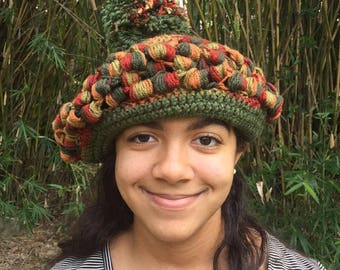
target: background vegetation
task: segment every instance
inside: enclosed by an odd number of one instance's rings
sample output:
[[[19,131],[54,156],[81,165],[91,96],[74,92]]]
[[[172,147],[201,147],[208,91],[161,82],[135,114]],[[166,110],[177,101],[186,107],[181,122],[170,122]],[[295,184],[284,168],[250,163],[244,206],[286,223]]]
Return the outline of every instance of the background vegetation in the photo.
[[[333,0],[264,0],[232,1],[210,0],[185,1],[193,29],[202,36],[221,42],[238,49],[263,68],[269,81],[274,82],[285,99],[283,118],[273,127],[268,127],[262,139],[254,144],[239,168],[249,182],[250,192],[249,210],[273,232],[296,248],[322,261],[328,269],[339,269],[340,245],[339,214],[340,188],[339,83],[340,79],[339,40],[339,1]],[[101,64],[107,54],[102,26],[100,8],[105,0],[88,1],[30,0],[1,0],[0,5],[0,47],[1,51],[0,92],[0,216],[2,220],[13,219],[24,227],[31,229],[42,221],[57,219],[60,214],[72,218],[82,211],[84,201],[91,196],[90,181],[93,170],[81,164],[69,166],[60,161],[56,145],[52,139],[51,122],[62,102],[70,99],[79,89],[84,78]]]

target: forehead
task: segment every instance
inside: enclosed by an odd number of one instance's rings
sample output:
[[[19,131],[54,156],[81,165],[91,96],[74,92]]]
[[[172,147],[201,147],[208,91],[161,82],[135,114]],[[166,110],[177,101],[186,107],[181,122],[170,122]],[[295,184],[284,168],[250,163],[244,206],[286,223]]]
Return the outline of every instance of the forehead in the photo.
[[[209,118],[203,117],[194,117],[190,118],[180,118],[162,119],[155,121],[139,124],[133,127],[143,126],[158,129],[163,129],[170,126],[173,127],[184,127],[188,130],[192,130],[201,128],[212,125],[218,125],[230,130],[229,126],[224,122],[220,120],[216,119]]]

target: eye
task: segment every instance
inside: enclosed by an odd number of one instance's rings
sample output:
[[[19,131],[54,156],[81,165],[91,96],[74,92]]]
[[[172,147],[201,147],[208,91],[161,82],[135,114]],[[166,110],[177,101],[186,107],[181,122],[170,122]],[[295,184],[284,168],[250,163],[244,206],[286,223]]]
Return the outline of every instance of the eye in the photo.
[[[194,140],[193,142],[196,144],[203,146],[207,146],[212,147],[217,145],[221,143],[218,139],[212,136],[206,135],[205,136],[201,136]]]
[[[156,141],[154,137],[152,135],[146,134],[139,134],[134,136],[130,138],[129,137],[129,141],[139,144],[143,144],[147,143],[154,142]]]

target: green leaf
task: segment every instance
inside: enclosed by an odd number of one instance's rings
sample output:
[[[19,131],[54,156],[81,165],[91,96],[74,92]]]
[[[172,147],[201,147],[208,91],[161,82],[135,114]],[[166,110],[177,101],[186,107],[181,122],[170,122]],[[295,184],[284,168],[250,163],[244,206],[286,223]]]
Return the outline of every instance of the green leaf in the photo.
[[[303,186],[303,182],[299,182],[301,183],[298,183],[294,185],[288,190],[283,194],[288,195],[295,191]]]
[[[304,182],[302,183],[305,189],[310,196],[319,204],[319,199],[315,191],[314,190],[308,183]]]

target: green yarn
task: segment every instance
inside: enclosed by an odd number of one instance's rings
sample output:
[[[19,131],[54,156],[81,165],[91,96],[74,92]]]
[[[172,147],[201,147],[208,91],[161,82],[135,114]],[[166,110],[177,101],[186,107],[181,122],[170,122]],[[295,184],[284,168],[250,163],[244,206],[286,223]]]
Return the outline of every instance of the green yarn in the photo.
[[[115,138],[125,129],[131,126],[166,118],[201,117],[207,117],[217,119],[222,121],[238,130],[244,139],[250,142],[260,135],[264,126],[265,120],[264,112],[260,109],[256,108],[251,108],[247,102],[229,96],[229,94],[220,90],[213,89],[211,90],[193,91],[189,93],[184,91],[178,95],[172,94],[167,97],[163,97],[159,100],[149,101],[142,105],[140,104],[133,107],[127,105],[111,110],[104,111],[102,119],[94,126],[88,146],[82,150],[82,159],[86,162],[101,162],[108,152],[113,151]]]
[[[122,87],[119,87],[115,88],[113,92],[112,91],[111,95],[116,102],[119,103],[126,99],[126,93],[125,95],[124,91]]]
[[[110,92],[110,87],[106,82],[106,80],[100,80],[96,83],[96,87],[95,87],[97,92],[103,96],[104,96],[108,93]]]
[[[164,79],[165,71],[161,72],[159,72],[154,76],[151,79],[151,80],[154,86],[155,92],[160,93],[165,93],[168,89],[167,85],[164,83]]]
[[[160,1],[160,3],[146,12],[145,17],[139,24],[131,21],[131,13],[127,12],[137,10],[139,4],[143,4],[145,6],[147,1],[121,0],[107,0],[103,6],[101,12],[106,44],[109,52],[125,50],[133,44],[138,43],[147,38],[162,34],[189,34],[191,31],[184,15],[171,13],[172,14],[158,14],[160,6],[166,6],[167,2],[171,3],[172,1]]]
[[[132,63],[132,69],[137,71],[141,71],[145,70],[146,64],[140,52],[133,52],[132,55],[131,65]]]
[[[227,84],[230,89],[234,91],[238,91],[242,89],[242,76],[238,73],[240,72],[234,72],[234,74],[228,79]]]
[[[207,117],[221,120],[237,129],[245,140],[249,142],[259,136],[263,128],[265,120],[272,122],[279,117],[282,109],[282,100],[274,86],[267,81],[261,69],[257,67],[253,70],[249,69],[250,60],[237,51],[225,46],[192,36],[174,35],[161,35],[134,45],[126,52],[117,52],[109,56],[109,63],[104,64],[98,69],[96,74],[89,75],[84,82],[83,87],[72,102],[64,104],[53,122],[54,135],[58,144],[62,147],[61,158],[67,162],[75,162],[81,159],[88,162],[101,162],[105,156],[113,147],[114,139],[124,128],[134,125],[166,118],[195,117]],[[150,2],[151,7],[160,3],[176,8],[170,1]],[[143,14],[144,10],[137,9],[137,29],[141,27],[140,23],[144,17],[139,18],[139,11]],[[140,4],[143,0],[133,0],[131,5]],[[132,15],[137,7],[132,7]],[[225,60],[220,63],[223,54]],[[157,17],[166,18],[161,15]],[[136,18],[131,18],[135,22]]]
[[[189,43],[185,42],[182,42],[184,43],[179,44],[177,50],[180,55],[187,56],[190,54],[190,47]]]

